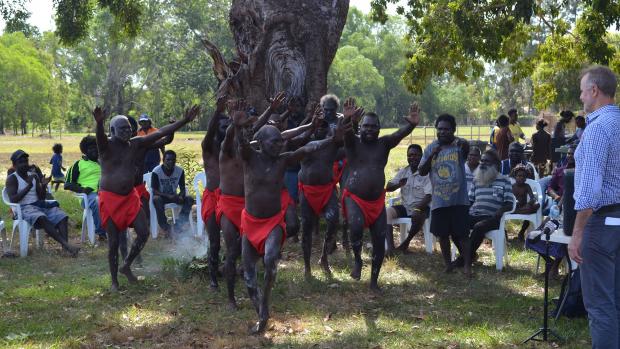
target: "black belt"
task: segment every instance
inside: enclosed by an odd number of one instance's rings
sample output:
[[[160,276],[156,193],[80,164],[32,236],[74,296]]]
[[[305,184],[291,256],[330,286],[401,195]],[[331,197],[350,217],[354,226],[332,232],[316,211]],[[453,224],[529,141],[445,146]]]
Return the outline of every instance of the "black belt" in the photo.
[[[616,204],[615,204],[604,206],[595,211],[594,212],[594,213],[599,215],[604,214],[620,211],[620,203]]]

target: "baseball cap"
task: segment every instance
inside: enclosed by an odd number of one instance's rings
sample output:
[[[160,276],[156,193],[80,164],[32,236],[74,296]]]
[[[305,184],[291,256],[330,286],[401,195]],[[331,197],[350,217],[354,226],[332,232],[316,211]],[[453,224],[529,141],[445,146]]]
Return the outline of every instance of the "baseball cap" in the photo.
[[[29,154],[28,154],[24,151],[20,149],[18,150],[17,150],[11,155],[10,159],[13,163],[22,157],[29,157]]]
[[[144,121],[150,121],[150,119],[148,115],[146,114],[142,114],[141,116],[140,114],[139,121],[139,122]]]

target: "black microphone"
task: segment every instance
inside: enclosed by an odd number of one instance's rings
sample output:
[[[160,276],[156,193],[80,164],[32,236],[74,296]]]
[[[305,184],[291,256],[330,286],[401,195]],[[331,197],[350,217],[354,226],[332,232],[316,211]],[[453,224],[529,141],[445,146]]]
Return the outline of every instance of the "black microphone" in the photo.
[[[532,239],[533,242],[537,242],[542,239],[542,235],[549,236],[555,231],[559,228],[559,221],[555,219],[550,219],[544,223],[543,228],[541,233]]]

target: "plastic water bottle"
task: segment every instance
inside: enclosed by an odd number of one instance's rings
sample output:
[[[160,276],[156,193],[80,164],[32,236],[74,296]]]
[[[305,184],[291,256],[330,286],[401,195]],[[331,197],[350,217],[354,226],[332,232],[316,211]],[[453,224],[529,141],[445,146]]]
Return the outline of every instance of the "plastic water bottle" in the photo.
[[[560,210],[556,203],[550,208],[550,212],[549,216],[552,220],[553,219],[559,220],[560,216]]]

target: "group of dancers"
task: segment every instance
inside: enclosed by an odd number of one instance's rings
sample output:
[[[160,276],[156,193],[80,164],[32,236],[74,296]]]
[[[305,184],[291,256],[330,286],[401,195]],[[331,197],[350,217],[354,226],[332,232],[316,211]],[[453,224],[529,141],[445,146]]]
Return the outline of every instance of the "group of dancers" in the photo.
[[[375,113],[364,111],[351,97],[343,103],[343,114],[336,114],[340,101],[333,95],[324,96],[320,103],[298,127],[287,129],[284,123],[285,115],[276,112],[286,102],[284,93],[280,93],[271,100],[267,109],[259,116],[242,100],[233,100],[223,96],[218,99],[201,146],[207,183],[203,193],[201,214],[206,226],[210,244],[209,265],[211,287],[218,287],[217,275],[221,236],[223,235],[226,251],[224,270],[230,308],[237,309],[235,294],[236,262],[241,256],[245,285],[259,319],[250,332],[259,333],[265,330],[268,322],[271,293],[276,277],[278,261],[287,233],[296,236],[299,227],[296,203],[286,189],[284,177],[286,169],[299,164],[299,206],[306,279],[311,277],[310,259],[313,233],[321,216],[326,220],[327,228],[319,261],[324,273],[331,274],[328,257],[335,243],[341,208],[348,227],[351,248],[354,255],[351,277],[359,281],[362,269],[362,237],[364,229],[369,228],[372,244],[372,258],[370,288],[379,293],[378,276],[384,259],[386,226],[384,170],[391,150],[418,125],[420,118],[418,104],[412,104],[403,126],[392,134],[379,137],[380,119]],[[118,289],[117,272],[122,272],[131,283],[136,281],[130,266],[148,239],[147,219],[141,203],[141,177],[137,180],[136,173],[142,173],[136,164],[143,160],[145,151],[169,142],[174,132],[195,119],[201,110],[196,106],[186,110],[182,119],[142,137],[132,137],[132,129],[127,117],[118,114],[110,120],[110,137],[104,131],[105,114],[98,106],[93,113],[97,125],[96,135],[102,169],[99,195],[101,219],[109,238],[109,260],[113,291]],[[122,266],[118,269],[118,233],[133,225],[137,236]],[[265,267],[263,287],[259,289],[256,264],[261,259]]]

